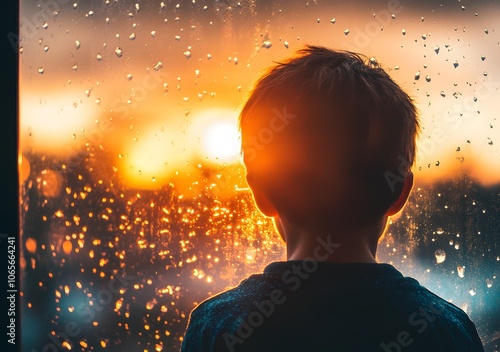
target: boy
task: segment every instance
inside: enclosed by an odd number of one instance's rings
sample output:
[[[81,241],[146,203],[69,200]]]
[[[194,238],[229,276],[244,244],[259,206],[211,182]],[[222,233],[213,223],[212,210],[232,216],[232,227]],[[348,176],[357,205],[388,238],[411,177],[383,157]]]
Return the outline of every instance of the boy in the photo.
[[[272,68],[258,81],[240,115],[243,158],[247,172],[247,180],[258,208],[267,216],[272,217],[279,233],[286,243],[288,261],[270,263],[261,274],[255,274],[244,280],[236,287],[204,301],[192,312],[181,351],[483,351],[475,326],[463,311],[430,292],[413,279],[405,277],[391,265],[377,263],[375,259],[378,240],[385,230],[388,217],[399,212],[405,204],[413,184],[413,175],[410,170],[415,158],[415,140],[419,127],[416,109],[412,101],[374,60],[365,60],[358,54],[334,51],[321,47],[308,46],[291,59]]]

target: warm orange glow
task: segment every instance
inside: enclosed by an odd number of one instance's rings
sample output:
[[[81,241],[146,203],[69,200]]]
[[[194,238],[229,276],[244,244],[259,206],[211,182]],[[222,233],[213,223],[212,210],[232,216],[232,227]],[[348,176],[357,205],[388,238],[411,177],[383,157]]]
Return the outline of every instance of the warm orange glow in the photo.
[[[54,154],[61,154],[65,152],[74,140],[84,138],[85,130],[90,123],[90,119],[93,115],[95,109],[88,103],[83,103],[75,99],[75,94],[65,93],[58,91],[51,95],[46,95],[40,96],[32,94],[23,91],[20,102],[20,133],[22,137],[22,144],[24,149],[33,149],[42,152]]]
[[[203,147],[207,154],[209,159],[221,161],[232,161],[237,159],[239,155],[240,145],[238,130],[234,124],[228,121],[222,121],[220,122],[216,122],[208,128],[205,134],[204,143]]]
[[[210,109],[201,112],[194,120],[192,128],[192,141],[199,140],[196,152],[201,158],[217,164],[228,163],[235,163],[239,161],[240,145],[239,133],[237,125],[237,118],[238,112],[228,109]]]
[[[20,184],[22,184],[26,181],[30,174],[30,164],[27,158],[25,158],[21,153],[18,158],[19,170],[19,180]]]
[[[58,196],[61,190],[62,184],[62,177],[58,172],[50,170],[43,170],[40,175],[39,180],[40,180],[42,193],[44,196],[54,198]]]
[[[185,140],[176,132],[162,128],[160,129],[154,129],[142,134],[140,138],[135,142],[131,142],[127,147],[125,153],[119,155],[120,161],[121,174],[126,184],[132,187],[147,189],[154,189],[163,186],[176,171],[184,166],[189,159],[189,154],[190,150],[185,146]]]
[[[37,248],[37,244],[36,240],[32,238],[28,238],[26,241],[26,248],[29,252],[34,253],[35,253]]]
[[[62,248],[65,254],[69,255],[72,251],[72,242],[67,240],[65,240],[62,244]]]

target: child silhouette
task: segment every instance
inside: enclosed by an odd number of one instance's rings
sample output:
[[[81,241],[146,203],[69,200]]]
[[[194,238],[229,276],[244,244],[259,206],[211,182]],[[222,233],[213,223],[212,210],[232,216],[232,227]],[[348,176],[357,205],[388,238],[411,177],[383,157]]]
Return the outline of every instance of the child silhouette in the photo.
[[[286,243],[287,261],[270,263],[261,274],[251,275],[234,288],[205,300],[192,312],[181,350],[188,351],[484,351],[475,327],[463,311],[427,290],[415,280],[404,276],[391,265],[378,263],[375,259],[378,240],[384,232],[388,218],[402,210],[413,185],[412,167],[415,157],[415,141],[419,128],[418,116],[412,100],[375,61],[354,53],[308,45],[287,61],[277,64],[259,79],[244,106],[240,116],[243,159],[247,172],[247,179],[256,204],[262,213],[273,218],[277,230]]]

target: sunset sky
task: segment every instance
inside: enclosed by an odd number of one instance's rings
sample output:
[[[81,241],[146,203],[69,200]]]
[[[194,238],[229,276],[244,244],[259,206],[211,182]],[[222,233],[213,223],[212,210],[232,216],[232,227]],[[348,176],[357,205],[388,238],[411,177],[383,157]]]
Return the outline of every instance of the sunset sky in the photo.
[[[175,174],[192,174],[200,162],[209,165],[239,163],[236,123],[239,109],[253,83],[267,66],[291,55],[306,43],[356,51],[375,58],[415,100],[423,122],[416,168],[417,181],[422,183],[451,178],[462,170],[468,170],[482,182],[488,184],[500,182],[500,130],[498,113],[500,106],[500,38],[498,28],[499,5],[488,2],[463,4],[459,2],[404,4],[397,1],[353,2],[349,5],[320,1],[255,2],[251,1],[224,1],[106,2],[77,3],[60,0],[45,8],[26,2],[21,6],[20,117],[22,153],[56,156],[66,162],[78,162],[77,151],[85,144],[111,153],[114,166],[127,186],[141,188],[155,188],[170,182]]]

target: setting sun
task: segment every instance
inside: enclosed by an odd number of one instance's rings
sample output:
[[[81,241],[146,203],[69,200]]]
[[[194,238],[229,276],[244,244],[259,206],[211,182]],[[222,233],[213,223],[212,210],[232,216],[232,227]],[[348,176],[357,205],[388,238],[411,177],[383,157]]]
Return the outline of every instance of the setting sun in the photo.
[[[203,148],[211,159],[218,159],[222,161],[230,160],[234,160],[239,154],[240,145],[238,132],[235,126],[229,122],[224,121],[216,123],[207,130],[205,137]]]
[[[200,143],[198,153],[205,159],[214,163],[234,163],[239,160],[240,148],[240,142],[237,124],[237,112],[227,109],[206,110],[193,124],[192,130],[196,138]]]

